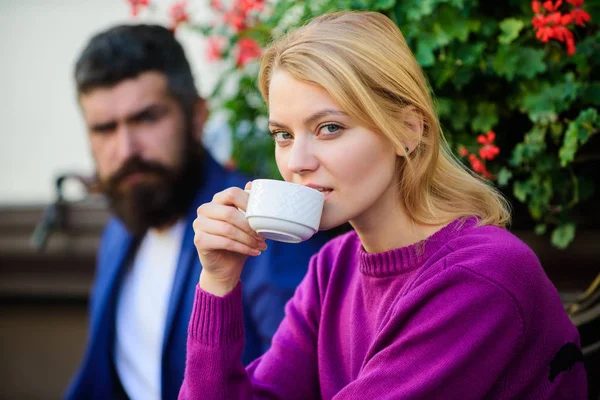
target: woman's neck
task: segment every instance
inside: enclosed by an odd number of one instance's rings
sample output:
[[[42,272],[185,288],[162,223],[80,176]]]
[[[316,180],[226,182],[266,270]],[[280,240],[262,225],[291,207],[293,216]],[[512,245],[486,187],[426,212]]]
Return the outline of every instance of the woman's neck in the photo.
[[[408,214],[403,204],[397,200],[397,193],[392,186],[369,210],[350,222],[360,239],[364,248],[367,253],[377,253],[408,246],[421,241],[432,235],[443,227],[446,224],[432,225],[426,225],[415,222]]]

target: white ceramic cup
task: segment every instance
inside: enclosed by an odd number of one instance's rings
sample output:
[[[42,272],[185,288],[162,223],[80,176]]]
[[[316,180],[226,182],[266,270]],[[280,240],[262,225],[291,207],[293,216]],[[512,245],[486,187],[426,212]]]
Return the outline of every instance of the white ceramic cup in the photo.
[[[314,189],[305,186],[278,180],[260,179],[253,181],[247,208],[245,215],[248,222],[254,231],[268,239],[290,243],[297,243],[307,240],[317,232],[319,227],[324,203],[324,194]]]

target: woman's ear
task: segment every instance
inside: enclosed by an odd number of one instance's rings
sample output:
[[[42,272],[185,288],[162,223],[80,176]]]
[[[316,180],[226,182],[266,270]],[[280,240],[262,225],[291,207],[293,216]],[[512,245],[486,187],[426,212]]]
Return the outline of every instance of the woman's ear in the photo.
[[[200,144],[202,140],[203,131],[205,123],[208,117],[208,108],[206,102],[202,97],[198,97],[194,104],[193,115],[193,136],[195,140]]]
[[[403,109],[401,119],[404,123],[404,127],[407,129],[410,139],[405,141],[402,147],[396,149],[396,154],[399,156],[404,156],[413,152],[421,140],[424,129],[424,121],[422,113],[415,107],[411,105]]]

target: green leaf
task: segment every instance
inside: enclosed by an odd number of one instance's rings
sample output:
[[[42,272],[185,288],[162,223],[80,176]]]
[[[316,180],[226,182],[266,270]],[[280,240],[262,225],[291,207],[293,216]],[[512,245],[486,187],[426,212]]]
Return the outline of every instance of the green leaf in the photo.
[[[398,3],[406,3],[406,13],[408,20],[412,21],[416,21],[420,20],[425,16],[430,15],[433,11],[435,4],[435,0],[405,0]]]
[[[466,68],[462,68],[457,71],[452,82],[456,88],[460,90],[471,82],[475,74],[473,70],[471,69]]]
[[[517,72],[517,75],[531,79],[542,73],[546,72],[547,68],[547,65],[544,59],[545,55],[544,50],[540,49],[527,48],[519,47],[519,68]]]
[[[470,25],[468,20],[457,8],[446,6],[445,7],[441,7],[436,10],[437,17],[433,27],[442,32],[448,37],[448,41],[451,39],[457,39],[461,42],[465,42],[469,35],[472,25]]]
[[[474,43],[462,43],[458,44],[455,48],[455,52],[454,56],[456,60],[460,60],[461,65],[466,66],[475,65],[482,57],[483,53],[487,46],[485,42],[476,42]]]
[[[435,99],[435,105],[437,114],[442,118],[447,116],[451,116],[452,112],[453,100],[446,98],[439,97]]]
[[[586,86],[583,91],[581,95],[581,99],[583,102],[597,106],[600,106],[600,82],[593,82]]]
[[[514,195],[520,202],[525,203],[528,195],[530,191],[529,184],[526,182],[520,181],[516,181],[513,186],[513,193]]]
[[[511,171],[507,168],[503,166],[498,173],[497,181],[499,186],[506,186],[512,177],[513,175]]]
[[[551,237],[551,241],[553,245],[560,249],[564,249],[571,243],[575,236],[575,230],[576,232],[575,226],[572,222],[567,224],[560,225],[560,226],[553,230]]]
[[[520,58],[518,52],[513,50],[511,47],[504,45],[499,47],[498,51],[492,60],[492,65],[495,71],[498,75],[502,77],[506,77],[510,81],[512,81],[519,67]]]
[[[365,10],[371,7],[371,2],[368,0],[351,0],[348,9],[361,10]]]
[[[497,113],[497,107],[495,103],[482,102],[478,104],[476,109],[477,113],[475,117],[471,123],[472,130],[475,132],[486,132],[492,129],[499,121]]]
[[[511,82],[517,76],[522,76],[531,79],[541,73],[545,72],[547,67],[544,61],[545,54],[544,50],[518,46],[501,45],[492,60],[492,65],[494,69],[499,76],[504,77]]]
[[[575,153],[577,152],[579,143],[578,142],[579,131],[579,127],[575,120],[569,124],[567,130],[565,134],[563,144],[559,151],[559,158],[562,166],[564,167],[568,164],[574,160]]]
[[[520,32],[524,26],[524,23],[520,20],[513,18],[509,18],[502,21],[499,25],[502,32],[498,37],[498,41],[502,44],[509,44],[518,37]]]
[[[429,67],[434,65],[435,61],[435,57],[433,52],[436,47],[437,49],[437,43],[435,42],[435,38],[431,35],[424,35],[421,40],[418,41],[417,46],[417,50],[415,56],[419,64],[423,67]]]
[[[539,155],[546,149],[545,137],[548,128],[544,125],[535,125],[530,131],[525,134],[523,142],[517,144],[513,150],[513,153],[510,162],[511,165],[516,166],[522,165],[538,159]]]
[[[374,0],[369,8],[372,10],[386,10],[391,8],[395,5],[396,1],[397,0]]]
[[[535,165],[535,169],[537,172],[547,174],[559,168],[559,163],[554,154],[548,153],[542,153],[534,158]]]
[[[540,220],[541,218],[548,208],[550,200],[553,194],[553,187],[550,177],[539,173],[538,171],[534,171],[529,179],[528,184],[530,192],[529,195],[529,202],[528,206],[530,214],[534,220]]]
[[[581,83],[573,79],[573,74],[569,73],[564,75],[563,82],[559,83],[542,82],[537,88],[527,92],[523,97],[521,103],[521,110],[528,113],[531,120],[536,123],[543,123],[554,122],[558,119],[558,114],[568,109],[577,98],[580,91]]]
[[[555,144],[558,144],[563,134],[564,128],[561,122],[559,121],[557,122],[549,124],[551,136]]]
[[[579,147],[587,142],[591,136],[597,133],[599,128],[599,123],[598,112],[592,107],[581,112],[575,120],[569,123],[564,137],[563,144],[559,151],[559,157],[561,164],[563,167],[572,162]]]
[[[448,103],[444,104],[448,107],[448,114],[446,114],[449,122],[453,130],[457,131],[461,131],[465,129],[470,121],[469,108],[468,103],[463,100],[448,99]]]
[[[537,224],[535,227],[535,233],[538,235],[543,235],[546,233],[547,229],[547,225],[545,224]]]

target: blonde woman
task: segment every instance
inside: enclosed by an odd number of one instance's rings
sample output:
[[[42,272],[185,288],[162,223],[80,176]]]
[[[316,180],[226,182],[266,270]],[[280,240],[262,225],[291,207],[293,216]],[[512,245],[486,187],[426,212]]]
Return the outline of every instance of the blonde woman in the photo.
[[[329,242],[310,262],[309,270],[286,309],[286,315],[267,352],[244,370],[240,358],[244,342],[240,274],[247,256],[255,256],[267,246],[235,208],[245,209],[248,195],[239,187],[216,194],[211,203],[200,206],[195,224],[195,243],[203,266],[189,328],[187,363],[180,399],[462,399],[585,399],[586,380],[577,331],[563,310],[559,297],[530,248],[503,228],[509,220],[508,204],[496,190],[471,174],[451,156],[443,137],[424,75],[396,26],[387,17],[374,12],[326,14],[272,44],[263,56],[259,79],[261,91],[269,107],[269,128],[274,139],[277,164],[284,180],[318,187],[327,194],[320,229],[327,230],[349,221],[354,230]]]

